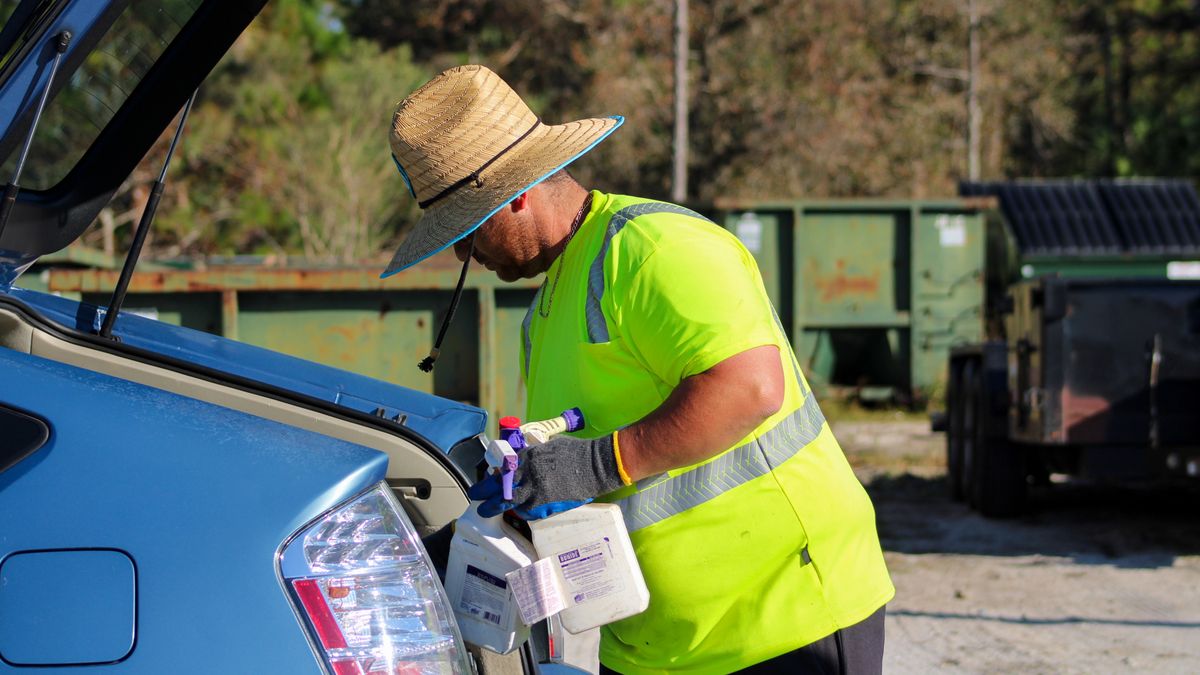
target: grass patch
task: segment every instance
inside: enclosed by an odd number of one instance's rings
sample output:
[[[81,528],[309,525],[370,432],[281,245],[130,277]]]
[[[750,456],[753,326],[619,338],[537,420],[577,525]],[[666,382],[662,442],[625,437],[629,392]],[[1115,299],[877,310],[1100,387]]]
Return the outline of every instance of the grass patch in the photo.
[[[874,406],[865,406],[858,401],[836,398],[820,400],[821,409],[829,423],[857,421],[896,422],[919,421],[929,421],[928,413],[923,411],[915,411],[896,407]]]

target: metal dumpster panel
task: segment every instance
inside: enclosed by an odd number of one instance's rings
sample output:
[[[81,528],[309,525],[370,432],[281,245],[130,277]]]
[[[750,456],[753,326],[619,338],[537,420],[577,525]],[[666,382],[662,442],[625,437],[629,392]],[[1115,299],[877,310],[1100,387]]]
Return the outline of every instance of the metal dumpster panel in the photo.
[[[927,393],[945,387],[945,368],[950,348],[958,345],[976,343],[982,340],[985,297],[986,222],[984,214],[978,211],[920,210],[917,216],[913,236],[912,256],[913,286],[911,340],[911,386],[916,391]]]
[[[880,327],[908,324],[909,288],[906,250],[909,233],[908,212],[864,212],[821,210],[805,210],[798,222],[795,249],[796,317],[806,328],[859,326]]]
[[[133,274],[126,306],[164,321],[230,337],[288,354],[485,408],[493,415],[523,414],[525,397],[519,374],[520,325],[540,279],[505,283],[486,273],[469,274],[463,298],[433,374],[422,373],[416,366],[428,353],[449,303],[458,274],[449,256],[441,256],[423,268],[409,270],[383,281],[369,269],[264,268],[238,266],[203,270],[141,272]],[[52,270],[50,289],[62,292],[83,292],[88,301],[106,305],[117,273],[92,270]]]
[[[1200,434],[1200,353],[1200,284],[1134,283],[1125,282],[1119,285],[1099,283],[1068,285],[1067,310],[1061,328],[1067,358],[1061,395],[1062,431],[1067,443],[1144,443],[1154,435],[1161,446],[1192,445]],[[1157,382],[1152,384],[1152,361],[1156,340],[1159,363]]]
[[[1036,443],[1166,447],[1195,445],[1200,430],[1200,314],[1200,283],[1159,280],[1070,280],[1044,279],[1021,283],[1013,288],[1015,312],[1008,319],[1008,335],[1017,348],[1010,354],[1010,390],[1014,391],[1013,437]],[[1159,365],[1156,378],[1152,360],[1157,350]]]
[[[450,298],[449,292],[423,291],[397,292],[363,291],[335,291],[320,293],[294,291],[272,292],[243,291],[238,294],[237,335],[240,340],[379,379],[460,401],[475,400],[478,377],[478,354],[466,332],[470,325],[477,322],[477,304],[466,293],[434,373],[424,373],[415,366],[426,356],[436,334],[439,318]]]
[[[493,388],[491,399],[498,415],[525,416],[526,392],[520,369],[520,358],[522,322],[535,294],[533,289],[498,289],[495,294],[496,315],[493,334],[497,345],[489,376],[481,380],[481,386],[489,386]]]
[[[755,258],[769,298],[777,310],[790,309],[791,279],[790,250],[792,243],[793,212],[789,210],[749,210],[733,211],[725,215],[724,226],[734,234]],[[781,321],[788,325],[790,318],[781,315]]]
[[[171,324],[222,335],[221,295],[217,293],[198,293],[183,295],[175,293],[140,293],[129,295],[122,309],[123,312],[131,313]],[[111,293],[103,293],[89,292],[82,295],[82,301],[100,306],[107,306],[111,299]]]
[[[854,200],[717,204],[726,210],[723,221],[757,256],[771,299],[775,302],[806,373],[819,391],[847,387],[864,396],[868,390],[883,390],[920,399],[937,393],[944,381],[949,346],[982,339],[988,213],[996,203],[978,199],[941,201]]]

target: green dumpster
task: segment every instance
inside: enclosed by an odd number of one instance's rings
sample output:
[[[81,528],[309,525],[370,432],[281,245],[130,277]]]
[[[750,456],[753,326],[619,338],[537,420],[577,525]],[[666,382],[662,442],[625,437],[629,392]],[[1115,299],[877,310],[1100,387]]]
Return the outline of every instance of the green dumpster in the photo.
[[[915,202],[871,200],[720,204],[708,213],[735,233],[755,255],[771,298],[812,383],[821,394],[850,392],[860,397],[919,401],[939,391],[949,347],[981,339],[984,296],[984,240],[990,199]],[[518,370],[519,327],[540,280],[507,284],[482,271],[469,275],[462,304],[433,375],[420,372],[415,365],[427,354],[450,300],[459,267],[452,255],[444,254],[387,280],[378,280],[378,265],[349,269],[221,265],[205,269],[140,271],[133,276],[125,308],[168,322],[218,334],[484,407],[494,415],[523,413],[525,401]],[[116,270],[55,270],[48,277],[51,291],[81,293],[86,301],[105,304],[116,280]]]
[[[51,270],[59,268],[75,269],[88,268],[119,269],[121,261],[103,252],[77,243],[74,243],[58,251],[40,257],[14,282],[17,287],[43,292],[47,291]]]
[[[739,237],[757,259],[766,287],[805,370],[818,393],[919,403],[938,393],[945,382],[944,368],[950,346],[979,340],[983,334],[986,239],[994,203],[990,200],[968,199],[943,201],[905,201],[871,200],[717,203],[717,220]]]

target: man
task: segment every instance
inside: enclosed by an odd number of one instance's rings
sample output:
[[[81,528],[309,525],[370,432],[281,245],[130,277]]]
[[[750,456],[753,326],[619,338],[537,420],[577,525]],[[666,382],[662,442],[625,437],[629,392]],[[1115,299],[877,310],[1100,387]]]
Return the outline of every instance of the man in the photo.
[[[402,242],[385,276],[452,245],[465,266],[476,260],[505,280],[546,275],[523,324],[521,365],[527,386],[527,419],[548,418],[577,405],[588,422],[583,432],[523,452],[512,503],[503,501],[496,479],[481,480],[469,493],[486,516],[510,509],[527,518],[544,517],[594,498],[620,504],[652,597],[645,613],[603,627],[600,655],[604,668],[624,673],[723,673],[751,667],[763,672],[879,673],[882,659],[884,606],[894,595],[878,543],[871,504],[830,432],[769,303],[753,258],[735,237],[683,207],[584,189],[561,169],[616,130],[622,118],[591,119],[554,126],[543,124],[499,77],[479,65],[446,70],[396,106],[390,142],[399,170],[424,211],[412,233]]]

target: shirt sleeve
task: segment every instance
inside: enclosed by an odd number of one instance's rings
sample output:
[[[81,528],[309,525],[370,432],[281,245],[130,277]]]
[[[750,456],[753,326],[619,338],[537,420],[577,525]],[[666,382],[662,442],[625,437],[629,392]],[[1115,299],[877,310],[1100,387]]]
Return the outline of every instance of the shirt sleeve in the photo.
[[[659,245],[632,273],[615,309],[621,334],[644,365],[672,387],[685,378],[705,371],[729,357],[758,346],[778,343],[774,314],[752,257],[737,241],[718,232],[681,239],[670,246]]]

